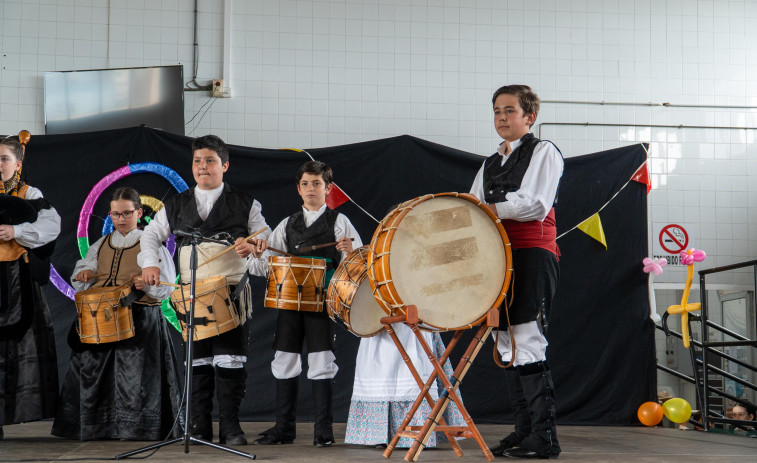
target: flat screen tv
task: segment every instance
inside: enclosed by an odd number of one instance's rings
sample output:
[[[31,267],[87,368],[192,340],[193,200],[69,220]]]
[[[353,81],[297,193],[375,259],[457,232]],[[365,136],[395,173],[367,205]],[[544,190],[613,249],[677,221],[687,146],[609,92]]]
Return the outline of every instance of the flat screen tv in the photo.
[[[130,127],[144,125],[184,136],[184,94],[183,65],[168,66],[52,72],[44,72],[44,90],[45,134],[76,133]]]

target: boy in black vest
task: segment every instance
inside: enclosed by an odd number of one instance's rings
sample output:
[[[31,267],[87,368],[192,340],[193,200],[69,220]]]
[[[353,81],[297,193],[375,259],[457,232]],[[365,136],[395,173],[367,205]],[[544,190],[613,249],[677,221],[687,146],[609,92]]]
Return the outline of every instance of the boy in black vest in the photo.
[[[334,441],[332,426],[332,381],[338,370],[335,361],[332,328],[326,311],[314,312],[279,310],[273,347],[276,352],[271,366],[277,389],[277,417],[275,426],[261,433],[255,444],[291,444],[296,436],[296,409],[303,342],[308,348],[308,377],[311,381],[315,413],[314,428],[314,445],[318,447],[330,446]],[[323,162],[312,161],[304,164],[297,173],[297,189],[304,203],[302,209],[280,223],[269,237],[269,242],[272,247],[297,255],[315,256],[330,259],[329,268],[334,268],[354,248],[362,246],[359,234],[344,215],[327,208],[325,200],[332,187],[333,177],[331,168]],[[265,277],[267,270],[267,257],[271,251],[259,252],[269,244],[259,239],[249,262],[250,273]],[[303,251],[302,247],[337,242],[335,246]]]
[[[198,269],[197,280],[219,275],[225,275],[233,291],[246,271],[246,258],[252,253],[253,245],[244,242],[244,238],[267,225],[261,213],[261,207],[251,194],[233,187],[223,182],[223,175],[229,168],[228,146],[218,136],[206,135],[192,141],[192,172],[197,185],[169,199],[146,228],[141,238],[142,248],[139,258],[143,270],[142,277],[146,284],[155,284],[159,279],[158,257],[157,250],[173,230],[196,233],[235,244],[235,253],[229,253]],[[247,441],[239,423],[238,412],[245,392],[247,339],[245,322],[252,311],[241,309],[241,325],[220,335],[194,342],[194,358],[192,364],[192,385],[190,434],[194,437],[212,442],[212,415],[214,387],[217,387],[220,420],[219,439],[221,444],[246,445]],[[177,238],[180,271],[183,283],[189,283],[190,271],[188,263],[191,248],[187,239]],[[198,247],[199,265],[226,246],[214,243],[201,243]],[[242,291],[241,306],[251,308],[248,292]],[[270,232],[265,232],[259,236],[267,236]]]
[[[502,361],[508,363],[514,358],[513,366],[505,370],[511,406],[515,416],[515,430],[491,450],[494,455],[524,458],[542,458],[557,457],[561,450],[556,437],[554,384],[546,360],[546,336],[547,319],[559,276],[554,210],[559,182],[563,169],[562,155],[552,143],[535,138],[529,131],[538,114],[540,99],[527,85],[510,85],[499,88],[492,97],[495,130],[504,140],[497,152],[485,161],[470,191],[489,207],[502,221],[512,246],[514,275],[513,302],[509,309],[510,330],[504,313],[500,317],[500,332],[494,334]],[[511,352],[510,335],[516,339],[515,353]]]

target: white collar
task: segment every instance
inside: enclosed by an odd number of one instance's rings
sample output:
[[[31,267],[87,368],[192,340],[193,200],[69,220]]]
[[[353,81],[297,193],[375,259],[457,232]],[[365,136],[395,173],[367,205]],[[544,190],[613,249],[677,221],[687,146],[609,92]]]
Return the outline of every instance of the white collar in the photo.
[[[498,153],[504,157],[509,156],[509,155],[504,153],[507,147],[507,142],[503,141],[499,146],[497,150]],[[523,137],[520,138],[520,139],[510,142],[510,146],[511,150],[510,154],[516,150],[522,143],[522,139]]]
[[[209,196],[214,197],[220,195],[220,194],[223,189],[224,185],[223,182],[220,186],[212,190],[205,190],[201,189],[196,185],[194,191],[195,195],[205,196]]]
[[[327,206],[328,205],[324,203],[318,210],[314,211],[307,209],[303,204],[302,208],[304,213],[307,214],[311,215],[315,214],[319,214],[323,212]]]

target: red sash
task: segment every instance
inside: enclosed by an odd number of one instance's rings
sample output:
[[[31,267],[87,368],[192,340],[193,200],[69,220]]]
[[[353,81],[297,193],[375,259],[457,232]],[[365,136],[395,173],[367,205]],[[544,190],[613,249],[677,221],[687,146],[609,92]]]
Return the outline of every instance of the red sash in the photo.
[[[505,229],[513,249],[540,247],[549,251],[559,258],[560,254],[559,249],[556,243],[556,225],[554,213],[553,207],[542,222],[536,220],[525,222],[521,222],[503,218],[502,223]]]

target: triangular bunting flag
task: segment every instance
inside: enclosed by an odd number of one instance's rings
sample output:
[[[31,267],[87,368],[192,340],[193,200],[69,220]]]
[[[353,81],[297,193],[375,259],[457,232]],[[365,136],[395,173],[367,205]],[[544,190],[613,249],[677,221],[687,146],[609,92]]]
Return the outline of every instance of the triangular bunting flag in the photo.
[[[646,161],[634,174],[631,179],[632,180],[644,184],[646,184],[647,188],[647,193],[651,192],[651,184],[648,169]]]
[[[591,237],[603,244],[606,250],[607,246],[605,236],[599,215],[599,213],[595,213],[595,214],[578,225],[578,229],[579,229]]]
[[[334,183],[332,183],[330,191],[326,198],[326,204],[330,209],[334,209],[348,201],[349,201],[349,197]]]

